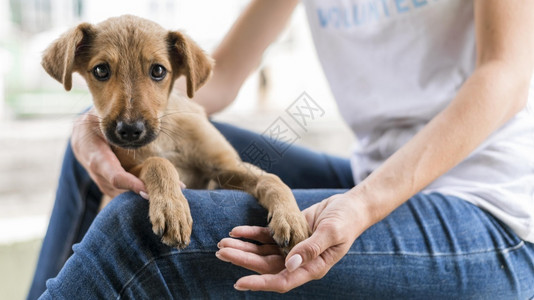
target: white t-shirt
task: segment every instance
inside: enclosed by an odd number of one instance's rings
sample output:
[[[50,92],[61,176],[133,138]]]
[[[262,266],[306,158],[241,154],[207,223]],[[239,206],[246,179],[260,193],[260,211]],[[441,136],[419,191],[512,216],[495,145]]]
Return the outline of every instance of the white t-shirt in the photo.
[[[475,67],[474,9],[472,0],[303,0],[318,55],[342,116],[358,138],[351,160],[355,180],[357,184],[405,143],[438,113],[448,105]],[[510,227],[524,240],[534,242],[534,101],[530,92],[528,107],[494,133],[465,160],[425,188],[424,193],[437,192],[462,198],[488,211]]]

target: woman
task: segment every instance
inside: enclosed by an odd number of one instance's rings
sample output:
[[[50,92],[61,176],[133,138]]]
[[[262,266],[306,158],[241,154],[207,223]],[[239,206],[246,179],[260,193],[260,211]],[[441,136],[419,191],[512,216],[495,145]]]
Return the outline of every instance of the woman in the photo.
[[[274,171],[293,188],[306,188],[293,191],[313,230],[312,237],[297,245],[284,259],[264,227],[265,213],[247,195],[225,192],[185,191],[195,222],[191,245],[182,251],[167,248],[151,232],[146,216],[147,202],[132,193],[121,194],[98,216],[57,277],[49,281],[44,297],[136,297],[140,298],[205,297],[268,297],[272,294],[251,291],[287,292],[287,297],[387,298],[456,298],[527,299],[534,295],[534,134],[534,120],[528,96],[534,62],[533,1],[465,0],[389,0],[345,1],[304,0],[318,55],[343,116],[360,141],[349,161],[291,147]],[[91,130],[86,114],[74,131],[71,142],[76,158],[68,150],[57,199],[31,293],[42,291],[44,278],[53,277],[62,264],[61,259],[47,260],[56,252],[67,258],[70,244],[79,241],[93,218],[99,194],[89,176],[104,194],[115,196],[129,189],[138,194],[145,189],[141,181],[124,171],[105,142]],[[212,78],[195,98],[210,114],[221,110],[232,102],[246,77],[260,61],[261,55],[283,28],[298,0],[253,0],[212,55],[217,62]],[[260,136],[218,123],[218,128],[240,152],[251,140],[261,142]],[[235,238],[254,240],[260,244]],[[317,190],[310,188],[338,188]]]

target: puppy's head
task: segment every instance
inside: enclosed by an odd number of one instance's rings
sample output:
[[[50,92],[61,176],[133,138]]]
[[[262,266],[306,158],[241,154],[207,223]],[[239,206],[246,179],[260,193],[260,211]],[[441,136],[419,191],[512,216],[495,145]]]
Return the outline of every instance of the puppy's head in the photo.
[[[188,97],[193,97],[195,91],[205,83],[211,73],[212,62],[196,44],[181,32],[165,30],[154,22],[132,16],[122,16],[117,18],[112,18],[96,25],[83,23],[65,33],[45,50],[42,61],[43,68],[54,78],[63,84],[67,92],[72,86],[72,72],[79,72],[86,81],[93,96],[94,104],[101,121],[99,126],[109,142],[124,148],[136,148],[146,145],[156,138],[160,130],[160,119],[167,105],[174,81],[183,74],[186,78]]]

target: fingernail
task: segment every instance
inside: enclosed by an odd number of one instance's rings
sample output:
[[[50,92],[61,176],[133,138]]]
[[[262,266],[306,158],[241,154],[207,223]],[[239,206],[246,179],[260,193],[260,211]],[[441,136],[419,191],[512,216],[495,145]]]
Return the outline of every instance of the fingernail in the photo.
[[[220,260],[225,262],[229,262],[229,261],[221,257],[219,251],[217,251],[216,253],[215,251],[215,256]]]
[[[291,272],[295,270],[301,265],[302,261],[302,257],[298,254],[297,254],[288,259],[288,260],[285,265],[286,265],[286,268]]]
[[[232,237],[234,237],[232,233],[233,232],[229,232],[229,236]]]
[[[234,289],[238,290],[239,291],[249,291],[249,289],[242,288],[238,287],[235,283],[234,285]]]
[[[142,191],[140,191],[139,194],[141,197],[147,200],[149,200],[149,196],[146,192]]]
[[[182,182],[180,180],[180,185],[181,189],[186,189],[186,185]]]
[[[217,246],[220,250],[221,246],[220,243],[221,242],[217,243]]]

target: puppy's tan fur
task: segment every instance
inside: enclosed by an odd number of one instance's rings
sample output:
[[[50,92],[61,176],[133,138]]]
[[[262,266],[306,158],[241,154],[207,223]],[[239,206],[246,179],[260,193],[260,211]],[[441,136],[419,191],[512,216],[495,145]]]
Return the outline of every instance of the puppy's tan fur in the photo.
[[[149,214],[154,233],[160,235],[164,243],[181,248],[189,244],[192,224],[188,203],[178,185],[179,179],[191,188],[206,188],[210,182],[217,182],[222,188],[241,189],[256,197],[261,205],[268,210],[269,226],[277,243],[287,251],[296,244],[309,236],[310,230],[289,188],[275,175],[266,173],[254,166],[241,161],[238,154],[208,120],[204,111],[200,106],[182,96],[172,93],[174,81],[183,74],[186,78],[188,96],[193,97],[195,91],[205,83],[211,74],[212,62],[196,44],[181,32],[165,30],[153,22],[133,16],[124,16],[110,19],[96,25],[83,23],[64,34],[47,49],[43,56],[42,65],[51,76],[63,84],[67,91],[72,88],[72,72],[79,72],[87,81],[100,122],[100,129],[109,142],[124,168],[140,178],[144,182],[150,197]],[[113,141],[113,131],[119,121],[131,122],[141,120],[146,127],[145,143],[141,145],[124,145]],[[93,74],[95,65],[108,64],[111,75],[107,81],[98,81]],[[150,77],[151,67],[158,63],[167,70],[167,77],[157,82]]]

